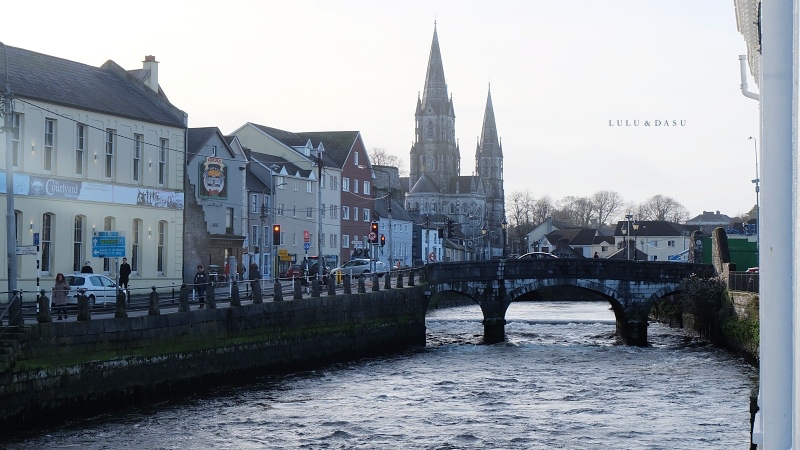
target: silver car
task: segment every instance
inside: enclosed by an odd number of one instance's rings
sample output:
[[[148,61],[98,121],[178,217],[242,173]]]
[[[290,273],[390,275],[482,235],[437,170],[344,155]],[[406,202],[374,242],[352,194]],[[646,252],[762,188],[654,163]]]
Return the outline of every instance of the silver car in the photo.
[[[68,295],[67,304],[78,305],[78,289],[85,289],[89,300],[89,305],[112,303],[116,303],[117,287],[115,281],[104,275],[85,273],[78,273],[65,276],[67,282],[70,286],[70,291]]]
[[[386,264],[381,261],[372,261],[368,259],[353,259],[338,267],[331,270],[329,275],[334,277],[338,283],[344,275],[349,275],[354,278],[357,277],[372,273],[378,273],[380,277],[388,271]]]

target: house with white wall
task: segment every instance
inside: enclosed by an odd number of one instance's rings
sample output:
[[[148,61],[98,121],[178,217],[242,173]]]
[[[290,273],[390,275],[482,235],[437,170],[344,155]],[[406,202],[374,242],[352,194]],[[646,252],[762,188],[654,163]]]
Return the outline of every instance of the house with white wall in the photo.
[[[11,168],[0,158],[3,207],[13,198],[15,226],[14,233],[17,247],[38,244],[39,254],[17,256],[17,287],[25,291],[34,291],[40,279],[42,287],[50,288],[57,273],[72,273],[88,261],[95,271],[116,278],[121,257],[126,256],[133,269],[130,279],[130,288],[171,287],[182,282],[184,183],[187,115],[168,101],[158,82],[158,63],[154,56],[145,56],[142,68],[127,71],[110,60],[96,67],[24,49],[8,46],[5,54],[8,66],[8,82],[14,95],[11,117],[12,129],[5,132],[0,140],[0,154],[11,154]],[[6,179],[13,176],[14,193],[10,198],[5,191]],[[5,258],[0,263],[0,280],[7,280],[8,268]]]

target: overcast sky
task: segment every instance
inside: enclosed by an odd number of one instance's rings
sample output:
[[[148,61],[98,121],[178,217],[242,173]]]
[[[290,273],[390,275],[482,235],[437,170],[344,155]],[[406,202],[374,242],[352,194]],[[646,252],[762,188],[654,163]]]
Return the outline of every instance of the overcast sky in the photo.
[[[172,103],[188,113],[190,127],[218,126],[226,135],[248,121],[291,131],[360,130],[367,148],[381,148],[403,159],[407,171],[417,96],[423,86],[435,21],[437,25],[446,79],[456,110],[456,136],[460,141],[462,175],[472,174],[489,83],[505,158],[505,194],[528,190],[535,197],[590,196],[599,190],[615,190],[629,203],[639,203],[659,193],[684,204],[692,217],[707,210],[735,216],[754,207],[755,147],[749,136],[758,137],[758,103],[741,95],[738,55],[747,51],[737,28],[732,0],[560,0],[483,1],[449,0],[360,1],[146,0],[131,2],[41,0],[6,4],[0,40],[9,45],[97,66],[110,59],[127,69],[140,68],[145,55],[155,55],[159,63],[160,83]],[[654,126],[657,121],[684,121],[685,126]],[[638,121],[639,127],[616,126],[618,121]]]

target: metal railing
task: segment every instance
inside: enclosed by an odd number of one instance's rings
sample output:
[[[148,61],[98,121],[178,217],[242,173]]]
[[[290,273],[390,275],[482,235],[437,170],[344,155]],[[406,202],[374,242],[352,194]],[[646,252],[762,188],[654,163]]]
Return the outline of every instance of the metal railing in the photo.
[[[759,293],[759,273],[755,272],[749,272],[738,271],[734,272],[729,272],[728,281],[728,289],[730,290],[746,292]]]

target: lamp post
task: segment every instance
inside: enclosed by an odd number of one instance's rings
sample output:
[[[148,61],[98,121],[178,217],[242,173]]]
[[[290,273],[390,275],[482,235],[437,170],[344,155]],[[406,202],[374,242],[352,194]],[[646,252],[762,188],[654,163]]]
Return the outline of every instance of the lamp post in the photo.
[[[755,178],[750,181],[755,184],[756,202],[756,237],[757,241],[756,256],[756,260],[758,263],[758,256],[760,248],[760,235],[759,231],[760,225],[760,220],[759,193],[760,189],[759,184],[760,181],[758,167],[758,158],[757,139],[751,136],[747,139],[752,140],[754,144],[755,164]]]
[[[482,259],[485,260],[486,258],[486,239],[488,231],[485,224],[484,224],[482,228],[481,227],[482,245]]]
[[[506,244],[507,238],[507,228],[508,224],[506,218],[504,217],[501,223],[502,235],[503,242],[502,245],[502,258],[506,260],[507,254],[507,242]]]
[[[628,240],[630,235],[631,227],[631,219],[634,217],[630,214],[628,214],[624,216],[627,220],[627,226],[623,233],[624,237],[627,233],[627,236],[625,237],[625,241],[626,255],[628,260],[632,259],[631,258],[630,251],[630,246]]]
[[[13,95],[10,85],[8,66],[8,50],[6,45],[0,41],[4,49],[5,69],[5,87],[2,97],[2,111],[4,119],[2,130],[6,136],[5,174],[6,180],[6,239],[7,261],[7,272],[8,294],[13,296],[17,288],[16,245],[16,227],[13,182],[13,152],[12,145]],[[10,296],[9,301],[13,300]]]
[[[636,245],[635,245],[638,238],[638,231],[640,224],[639,226],[638,220],[634,222],[633,227],[634,233],[633,260],[636,261],[637,259],[637,254]]]
[[[275,178],[279,167],[277,164],[270,165],[271,173],[272,191],[271,208],[272,228],[276,225],[277,219],[276,187],[276,182]],[[272,264],[271,272],[273,281],[278,280],[278,259],[277,250],[278,244],[274,242],[274,237],[272,245],[273,251],[271,260]]]
[[[318,203],[317,208],[318,230],[317,237],[317,268],[315,276],[316,284],[315,294],[319,295],[319,285],[322,281],[325,268],[323,263],[322,250],[323,239],[322,230],[322,188],[323,166],[321,155],[322,151],[318,149],[317,154],[318,180]]]

